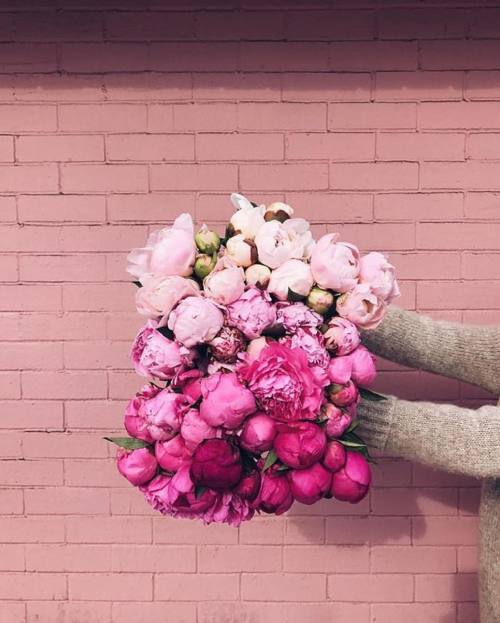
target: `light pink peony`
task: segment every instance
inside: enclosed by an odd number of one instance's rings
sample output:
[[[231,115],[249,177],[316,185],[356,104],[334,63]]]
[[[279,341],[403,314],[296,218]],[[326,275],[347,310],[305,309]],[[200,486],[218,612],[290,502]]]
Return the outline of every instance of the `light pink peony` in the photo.
[[[247,341],[240,330],[234,327],[223,326],[214,339],[208,343],[210,354],[219,361],[225,363],[234,363],[236,360],[239,353],[245,350]]]
[[[266,288],[269,282],[271,275],[271,271],[268,267],[261,264],[253,264],[246,269],[245,274],[245,279],[248,286],[254,286],[258,287],[262,289]]]
[[[374,329],[381,323],[386,311],[386,306],[385,302],[377,297],[370,289],[368,284],[364,283],[356,286],[349,292],[347,292],[338,298],[336,308],[339,315],[349,320],[358,326],[367,329]]]
[[[257,454],[271,449],[277,433],[276,424],[275,420],[263,413],[256,413],[245,421],[240,437],[241,446],[250,452]]]
[[[192,273],[196,252],[196,248],[192,218],[189,214],[181,214],[175,221],[172,227],[164,229],[151,233],[144,248],[137,248],[130,252],[127,258],[129,262],[127,271],[140,280],[144,275],[149,273],[164,276],[171,275],[188,276]]]
[[[229,325],[238,328],[249,340],[259,337],[265,329],[274,324],[276,317],[275,309],[268,294],[255,287],[250,287],[239,299],[231,304],[227,308],[227,321]]]
[[[364,457],[359,453],[355,452],[347,452],[345,466],[332,475],[331,493],[336,499],[352,503],[356,503],[362,500],[368,492],[371,481],[371,471],[368,463]]]
[[[132,362],[137,373],[143,376],[156,378],[162,380],[171,380],[185,366],[191,365],[193,361],[193,353],[185,347],[166,337],[156,330],[156,323],[150,319],[146,326],[141,329],[134,341],[131,352]]]
[[[297,295],[307,297],[310,292],[313,285],[314,281],[309,264],[297,259],[289,259],[272,272],[267,291],[281,301],[287,301],[290,295]]]
[[[213,427],[221,426],[228,429],[234,429],[239,427],[247,416],[255,412],[256,408],[254,396],[238,379],[237,375],[233,372],[227,373],[218,372],[204,379],[201,386],[203,399],[200,408],[200,417]]]
[[[236,193],[231,193],[231,201],[237,210],[230,218],[230,223],[235,233],[239,233],[248,239],[253,240],[257,232],[264,223],[265,205],[254,206],[247,198],[240,194]]]
[[[181,426],[180,433],[185,442],[187,448],[192,452],[200,443],[206,439],[215,438],[220,436],[220,431],[216,428],[209,425],[201,418],[198,409],[190,409],[184,416]]]
[[[322,457],[325,451],[327,441],[326,436],[321,427],[312,422],[297,422],[291,425],[280,425],[278,428],[278,433],[273,442],[273,449],[280,460],[286,465],[295,469],[304,469],[318,462]]]
[[[383,254],[376,252],[371,252],[361,258],[360,265],[360,282],[368,284],[372,292],[379,298],[388,303],[400,295],[399,287],[395,275],[395,267],[391,265]]]
[[[227,256],[222,256],[217,262],[212,272],[203,280],[203,288],[206,296],[211,299],[220,304],[227,305],[235,301],[243,294],[245,287],[245,276],[242,268],[238,266]]]
[[[314,279],[320,287],[327,289],[331,289],[336,292],[346,292],[354,287],[358,281],[360,256],[357,248],[353,244],[338,242],[341,234],[335,233],[323,235],[317,243],[312,252],[311,261],[311,269]]]
[[[121,449],[117,452],[117,467],[120,473],[135,486],[142,485],[149,481],[155,476],[158,466],[157,460],[151,453],[148,448],[142,448],[129,451]]]
[[[296,259],[300,260],[309,258],[314,242],[309,228],[309,224],[305,219],[293,218],[282,223],[277,220],[270,220],[260,227],[255,237],[255,243],[257,247],[259,262],[267,266],[272,269],[276,269],[290,259]]]
[[[292,494],[298,502],[308,505],[311,505],[317,502],[329,492],[332,480],[332,474],[319,463],[317,463],[307,468],[300,470],[291,470],[288,474]]]
[[[330,357],[324,346],[324,341],[322,335],[315,330],[298,328],[292,335],[282,338],[280,342],[293,349],[300,349],[305,353],[310,366],[317,366],[326,369],[330,361]]]
[[[320,368],[310,368],[305,353],[297,349],[292,349],[273,341],[261,351],[259,357],[250,363],[243,363],[239,371],[241,376],[257,400],[262,410],[275,419],[285,421],[304,419],[313,419],[317,416],[323,400],[323,388],[328,382]]]
[[[342,409],[331,403],[327,403],[322,410],[322,417],[326,420],[325,431],[328,438],[334,438],[341,437],[349,427],[353,419],[353,415],[346,409]]]
[[[346,452],[344,446],[338,441],[335,440],[328,443],[326,449],[325,454],[322,460],[323,465],[328,469],[333,472],[335,472],[342,468],[345,464],[346,458]]]
[[[262,476],[261,488],[255,504],[258,509],[266,513],[272,513],[280,515],[287,511],[292,505],[294,500],[287,477],[274,469],[270,467]]]
[[[191,457],[191,453],[187,447],[184,440],[181,435],[177,435],[169,440],[164,442],[160,441],[155,443],[155,454],[161,468],[169,472],[175,472],[183,465],[189,462]]]
[[[176,306],[178,302],[187,297],[200,296],[199,288],[195,281],[178,276],[166,276],[168,277],[147,274],[140,279],[142,287],[138,288],[136,294],[136,304],[138,313],[149,318],[157,319],[163,316],[164,318],[160,325],[166,324],[166,320],[172,309]]]
[[[337,316],[330,319],[328,323],[328,327],[326,331],[323,335],[324,336],[326,348],[333,353],[339,356],[347,355],[357,348],[360,343],[360,335],[356,326],[350,320]]]
[[[327,389],[329,400],[335,405],[339,407],[347,407],[357,402],[359,398],[359,391],[356,385],[352,381],[348,381],[345,385],[339,384],[331,384]]]
[[[249,266],[257,261],[257,255],[256,248],[252,240],[247,239],[243,234],[238,234],[233,236],[227,240],[225,253],[227,258],[231,260],[236,265],[245,268]]]
[[[375,364],[376,360],[372,353],[364,346],[360,346],[349,355],[352,365],[351,378],[357,385],[366,387],[372,384],[376,377],[376,368]]]
[[[218,307],[213,303],[206,299],[198,297],[190,296],[180,302],[178,305],[171,313],[168,320],[168,326],[173,332],[177,340],[187,347],[192,347],[202,343],[208,342],[214,338],[222,327],[224,320],[224,316]]]
[[[276,322],[282,325],[287,332],[291,333],[295,332],[298,328],[309,328],[314,329],[318,327],[322,324],[323,320],[321,316],[307,307],[304,303],[299,302],[293,303],[281,302],[276,304],[277,315]]]

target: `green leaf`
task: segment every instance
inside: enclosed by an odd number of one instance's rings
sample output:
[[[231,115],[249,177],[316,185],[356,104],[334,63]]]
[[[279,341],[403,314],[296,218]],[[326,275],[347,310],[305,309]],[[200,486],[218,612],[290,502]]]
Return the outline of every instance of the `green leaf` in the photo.
[[[366,444],[346,439],[338,439],[339,442],[343,445],[350,448],[366,448]]]
[[[195,487],[195,498],[198,499],[200,498],[207,489],[207,487],[199,485]]]
[[[290,471],[290,469],[289,467],[285,465],[281,465],[281,466],[277,468],[278,473],[279,472],[283,472]]]
[[[104,437],[105,440],[109,441],[122,448],[131,450],[136,449],[145,448],[149,447],[150,444],[142,440],[130,437]]]
[[[139,288],[143,287],[141,282],[139,281],[133,281],[132,283],[138,287]]]
[[[264,464],[263,471],[267,471],[278,459],[278,458],[274,451],[272,449],[268,454]]]
[[[347,434],[351,433],[358,427],[360,423],[359,420],[353,420],[347,429],[346,428],[345,434]]]
[[[360,396],[365,399],[369,401],[384,401],[388,399],[386,397],[382,395],[372,391],[365,388],[360,387],[359,390]]]

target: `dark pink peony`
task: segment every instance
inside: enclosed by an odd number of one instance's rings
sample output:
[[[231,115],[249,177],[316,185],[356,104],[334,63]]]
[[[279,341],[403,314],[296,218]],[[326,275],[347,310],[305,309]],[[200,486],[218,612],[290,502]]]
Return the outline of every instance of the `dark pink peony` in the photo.
[[[287,511],[292,505],[294,500],[288,480],[286,476],[271,468],[266,471],[262,476],[262,480],[260,492],[255,504],[258,509],[266,513],[272,513],[280,515]]]
[[[328,438],[334,438],[341,437],[351,424],[353,417],[346,409],[342,409],[331,403],[327,403],[322,410],[322,417],[326,420],[325,429]]]
[[[208,344],[210,354],[217,360],[224,363],[230,363],[236,361],[238,353],[245,350],[246,346],[246,339],[240,330],[234,327],[223,326],[215,338]]]
[[[310,366],[318,366],[321,368],[327,368],[330,362],[330,356],[324,346],[324,341],[322,335],[315,330],[299,328],[291,335],[283,338],[279,341],[292,349],[296,348],[301,350],[305,353]]]
[[[347,407],[357,403],[359,396],[359,392],[356,386],[352,381],[348,381],[346,385],[336,384],[329,385],[327,389],[329,400],[335,405],[339,407]]]
[[[293,470],[288,473],[289,480],[292,494],[297,501],[309,505],[314,504],[327,494],[331,486],[332,474],[319,463],[317,463],[305,469],[301,470]]]
[[[276,320],[276,312],[269,295],[255,287],[252,286],[245,291],[239,299],[227,306],[227,321],[229,325],[237,328],[250,340],[259,337],[265,329],[274,324]]]
[[[191,453],[187,447],[183,438],[179,435],[177,435],[169,440],[164,442],[160,441],[156,442],[155,447],[155,454],[161,468],[169,472],[175,472],[183,465],[189,462],[191,457]]]
[[[202,380],[201,387],[203,400],[200,406],[200,415],[210,426],[222,426],[228,429],[234,429],[239,427],[245,418],[257,410],[253,394],[238,379],[237,375],[233,372],[227,373],[217,372]]]
[[[119,450],[117,456],[117,466],[120,473],[135,486],[143,485],[149,481],[155,476],[158,466],[157,460],[151,453],[148,448],[141,448],[130,451]]]
[[[309,467],[320,460],[324,454],[327,441],[326,436],[321,427],[314,423],[305,421],[295,423],[291,425],[280,425],[278,433],[274,441],[273,447],[274,451],[280,460],[287,466],[297,469],[304,469]]]
[[[259,471],[255,470],[243,476],[237,486],[233,489],[233,493],[237,494],[242,498],[251,501],[255,500],[260,491],[261,481],[261,475]]]
[[[206,439],[215,438],[221,435],[221,431],[216,428],[209,425],[201,418],[198,409],[190,409],[184,416],[181,426],[180,433],[184,440],[187,448],[192,452],[200,443]]]
[[[356,326],[350,321],[337,315],[329,320],[327,330],[324,334],[327,349],[339,356],[348,355],[360,345],[360,335]]]
[[[283,421],[290,421],[302,419],[313,419],[318,415],[323,399],[323,389],[328,381],[320,368],[310,368],[305,353],[298,349],[291,349],[284,345],[273,341],[261,351],[258,358],[250,363],[242,364],[239,371],[241,376],[257,400],[262,410],[275,419]]]
[[[282,325],[288,333],[294,333],[297,329],[302,328],[316,329],[322,324],[323,320],[322,316],[312,310],[303,303],[299,302],[294,303],[278,302],[276,305],[277,312],[276,323]]]
[[[375,379],[376,375],[375,358],[365,346],[360,346],[351,353],[350,357],[352,365],[352,371],[351,378],[358,386],[370,386]]]
[[[194,484],[220,490],[229,489],[237,485],[241,478],[242,474],[242,465],[240,451],[234,446],[227,441],[222,439],[209,439],[202,442],[196,449],[193,455],[190,474]]]
[[[250,452],[257,454],[271,449],[277,433],[276,425],[276,421],[264,413],[256,413],[245,421],[240,437],[241,446]]]
[[[191,404],[191,400],[186,396],[165,389],[160,391],[155,395],[141,404],[136,416],[143,420],[143,425],[154,440],[159,441],[165,441],[172,438],[180,430],[182,419],[189,408]]]
[[[337,472],[333,474],[331,490],[331,494],[338,500],[356,503],[363,499],[368,492],[371,481],[371,471],[368,462],[360,453],[354,452],[347,452],[345,465]]]
[[[346,458],[346,452],[344,446],[339,442],[334,440],[328,443],[326,449],[324,456],[322,460],[323,465],[331,471],[335,472],[342,468],[345,464]]]

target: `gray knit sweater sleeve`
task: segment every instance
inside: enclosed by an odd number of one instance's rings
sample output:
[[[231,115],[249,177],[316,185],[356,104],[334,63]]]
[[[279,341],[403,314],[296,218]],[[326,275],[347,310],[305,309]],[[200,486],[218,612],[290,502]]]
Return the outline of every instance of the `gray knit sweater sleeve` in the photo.
[[[361,424],[359,430],[369,445],[386,452],[453,472],[483,478],[500,476],[500,407],[486,405],[476,410],[449,405],[406,401],[390,396],[387,400],[378,402],[361,401],[357,410]],[[364,333],[364,342],[375,353],[403,364],[424,369],[476,384],[488,390],[500,393],[500,329],[489,327],[471,327],[436,321],[394,308],[378,330]]]

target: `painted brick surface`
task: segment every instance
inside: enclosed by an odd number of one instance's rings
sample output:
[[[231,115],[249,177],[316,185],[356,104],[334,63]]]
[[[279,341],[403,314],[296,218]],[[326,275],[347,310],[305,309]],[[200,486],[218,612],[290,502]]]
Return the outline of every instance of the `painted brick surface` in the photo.
[[[384,457],[375,467],[375,488],[358,507],[324,501],[312,507],[296,505],[286,518],[261,517],[237,530],[223,526],[208,526],[156,516],[115,470],[111,449],[100,438],[121,429],[123,407],[140,383],[130,369],[127,352],[139,323],[124,267],[127,250],[142,243],[148,232],[184,210],[220,228],[230,213],[227,192],[238,189],[258,201],[286,200],[312,222],[316,235],[336,230],[363,249],[387,251],[399,269],[403,306],[446,319],[477,323],[500,322],[500,2],[258,2],[207,2],[47,0],[43,3],[4,2],[0,8],[0,393],[0,620],[10,623],[265,623],[402,623],[474,623],[477,619],[476,592],[478,483]],[[473,406],[493,398],[476,389],[380,361],[379,388],[406,397],[459,402]]]

